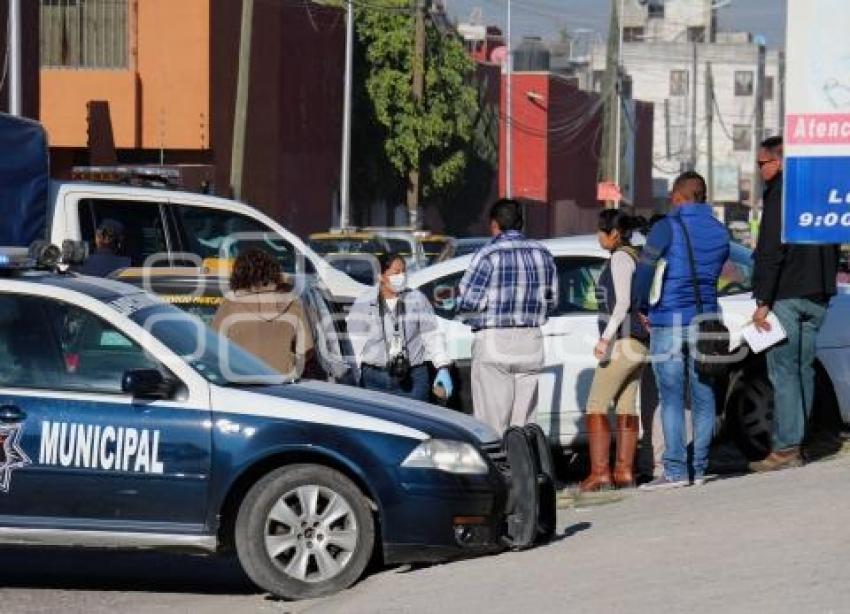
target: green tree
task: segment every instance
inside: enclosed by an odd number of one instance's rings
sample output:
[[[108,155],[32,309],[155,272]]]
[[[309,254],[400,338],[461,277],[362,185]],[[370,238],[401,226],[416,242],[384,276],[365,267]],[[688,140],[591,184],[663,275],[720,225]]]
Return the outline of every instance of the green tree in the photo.
[[[365,87],[375,122],[380,130],[372,133],[382,139],[384,156],[400,184],[404,184],[409,170],[420,167],[422,175],[423,200],[430,200],[448,192],[462,181],[469,162],[470,148],[475,132],[475,122],[479,114],[478,92],[472,84],[474,65],[459,39],[450,32],[443,33],[431,19],[426,20],[425,93],[422,102],[416,101],[413,92],[413,81],[415,19],[410,0],[382,0],[381,5],[362,5],[358,7],[356,21],[359,43],[364,51],[365,69]]]

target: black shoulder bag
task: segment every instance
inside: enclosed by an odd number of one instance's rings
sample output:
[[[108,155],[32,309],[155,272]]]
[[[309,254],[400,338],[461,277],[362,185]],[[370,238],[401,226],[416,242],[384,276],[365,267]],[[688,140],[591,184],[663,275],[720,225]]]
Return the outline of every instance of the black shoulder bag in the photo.
[[[704,307],[699,286],[695,258],[689,234],[685,224],[679,216],[670,216],[678,222],[682,229],[687,247],[691,273],[691,278],[694,291],[698,316],[704,316],[699,318],[696,344],[695,369],[698,374],[706,378],[719,378],[726,374],[729,362],[730,332],[723,322],[720,314],[704,314]]]

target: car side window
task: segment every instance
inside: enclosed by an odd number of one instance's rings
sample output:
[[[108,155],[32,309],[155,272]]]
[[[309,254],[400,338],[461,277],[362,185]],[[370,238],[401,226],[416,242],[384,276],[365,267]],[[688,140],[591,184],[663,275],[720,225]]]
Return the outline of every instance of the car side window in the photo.
[[[90,253],[95,250],[94,238],[97,227],[107,218],[120,222],[124,228],[124,239],[118,254],[129,257],[133,267],[143,266],[148,257],[157,254],[167,253],[168,247],[164,222],[159,203],[146,201],[129,201],[102,199],[84,199],[79,204],[79,214],[81,238],[89,244]],[[169,266],[168,258],[159,258],[156,266]]]
[[[61,349],[56,338],[50,334],[50,324],[39,300],[18,295],[0,294],[0,364],[4,365],[0,371],[0,386],[18,388],[55,388],[59,386],[64,370]]]
[[[605,264],[604,259],[583,257],[555,257],[559,286],[559,302],[555,315],[562,315],[580,313],[595,313],[599,311],[599,305],[596,291],[600,276]]]
[[[262,223],[252,218],[240,214],[204,207],[196,207],[185,205],[178,205],[174,209],[181,226],[181,236],[184,250],[198,255],[202,258],[235,258],[240,252],[250,248],[258,248],[266,250],[276,258],[285,272],[295,274],[297,260],[294,246]]]
[[[423,285],[420,290],[426,297],[431,304],[436,314],[441,317],[450,320],[455,318],[458,294],[458,287],[465,271],[461,271],[443,277]]]
[[[121,382],[125,371],[132,369],[163,369],[143,349],[110,324],[87,311],[67,303],[51,299],[13,295],[0,295],[0,360],[5,366],[0,372],[0,386],[45,389],[76,390],[88,392],[121,393]]]

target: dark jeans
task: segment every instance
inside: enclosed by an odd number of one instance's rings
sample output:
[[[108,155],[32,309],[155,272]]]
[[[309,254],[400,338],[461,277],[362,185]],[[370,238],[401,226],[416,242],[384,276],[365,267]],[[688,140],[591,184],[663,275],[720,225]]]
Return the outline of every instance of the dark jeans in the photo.
[[[775,400],[773,450],[779,450],[799,446],[803,440],[807,420],[811,413],[814,397],[815,375],[814,364],[816,353],[816,339],[827,309],[826,305],[806,299],[784,299],[776,302],[772,310],[786,331],[787,339],[768,350],[767,357],[769,377],[773,387]]]
[[[368,389],[386,392],[397,395],[426,402],[429,400],[430,389],[429,382],[429,373],[426,365],[419,365],[411,369],[409,381],[401,383],[391,376],[386,369],[381,369],[367,365],[363,365],[361,382],[363,387]]]

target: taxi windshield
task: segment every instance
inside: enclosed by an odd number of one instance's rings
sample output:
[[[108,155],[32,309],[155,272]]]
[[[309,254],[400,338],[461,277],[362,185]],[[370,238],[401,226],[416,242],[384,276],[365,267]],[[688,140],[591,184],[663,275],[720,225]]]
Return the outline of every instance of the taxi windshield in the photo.
[[[372,254],[379,254],[385,252],[384,247],[379,240],[368,238],[355,238],[335,237],[333,238],[315,238],[310,241],[310,245],[319,255],[338,254],[357,254],[361,253]]]
[[[140,309],[128,315],[132,320],[144,328],[182,359],[209,382],[221,386],[277,385],[291,381],[251,354],[209,328],[201,319],[192,316],[171,305],[157,304]]]

